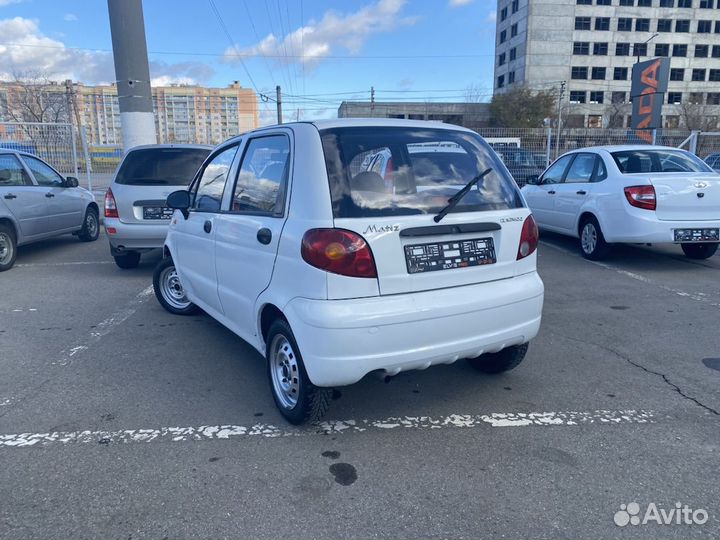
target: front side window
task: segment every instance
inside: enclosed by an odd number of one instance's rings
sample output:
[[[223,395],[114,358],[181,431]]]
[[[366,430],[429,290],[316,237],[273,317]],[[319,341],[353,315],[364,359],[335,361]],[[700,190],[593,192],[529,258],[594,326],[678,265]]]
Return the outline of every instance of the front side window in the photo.
[[[23,156],[23,159],[28,167],[32,172],[37,182],[40,186],[53,187],[60,187],[64,186],[64,181],[62,177],[48,165],[42,161],[36,158],[28,156]]]
[[[544,174],[542,177],[542,184],[556,184],[561,182],[568,165],[574,156],[572,155],[567,155],[561,157],[552,164]]]
[[[32,185],[31,179],[22,165],[15,155],[8,154],[0,154],[0,187]]]
[[[632,150],[615,152],[611,154],[622,174],[677,172],[712,172],[708,165],[694,155],[682,151],[666,150]]]
[[[590,182],[592,177],[595,165],[595,155],[586,153],[576,155],[564,181],[566,183],[583,183]]]
[[[238,145],[234,145],[218,153],[206,164],[198,181],[191,208],[198,211],[207,212],[220,212],[224,189],[229,171],[238,148]]]
[[[459,131],[429,128],[384,127],[380,128],[349,127],[323,130],[321,136],[330,186],[334,218],[345,218],[422,214],[436,214],[447,205],[447,201],[470,181],[486,171],[490,170],[476,186],[462,198],[452,212],[470,212],[516,208],[523,207],[517,187],[492,149],[475,134]],[[379,159],[383,165],[376,168]]]
[[[231,212],[267,214],[277,216],[283,215],[286,188],[290,162],[290,146],[288,137],[282,134],[255,138],[250,140],[245,151],[237,179],[230,208]]]

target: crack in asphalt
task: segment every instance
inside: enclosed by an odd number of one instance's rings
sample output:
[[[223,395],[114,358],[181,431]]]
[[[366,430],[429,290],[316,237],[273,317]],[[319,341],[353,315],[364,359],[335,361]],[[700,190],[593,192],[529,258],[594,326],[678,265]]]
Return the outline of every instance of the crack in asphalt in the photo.
[[[683,398],[692,402],[714,415],[720,416],[720,411],[717,410],[703,403],[696,398],[685,393],[679,386],[674,383],[663,373],[651,369],[633,360],[608,346],[559,334],[553,332],[552,335],[575,342],[585,344],[589,344],[611,353],[635,367],[640,369],[645,372],[651,374],[661,377],[665,383],[669,386],[678,394]]]

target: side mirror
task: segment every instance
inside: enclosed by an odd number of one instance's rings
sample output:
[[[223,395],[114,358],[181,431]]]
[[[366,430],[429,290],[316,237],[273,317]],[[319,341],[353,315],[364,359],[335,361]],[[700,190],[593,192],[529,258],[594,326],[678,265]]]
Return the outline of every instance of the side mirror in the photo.
[[[539,185],[540,183],[540,179],[539,175],[528,175],[526,179],[526,183],[530,185]]]
[[[68,176],[65,180],[64,185],[69,188],[74,188],[79,186],[79,180],[75,177]]]
[[[171,193],[167,198],[166,203],[168,207],[175,209],[180,210],[186,220],[189,216],[190,198],[190,193],[186,190],[179,190]]]

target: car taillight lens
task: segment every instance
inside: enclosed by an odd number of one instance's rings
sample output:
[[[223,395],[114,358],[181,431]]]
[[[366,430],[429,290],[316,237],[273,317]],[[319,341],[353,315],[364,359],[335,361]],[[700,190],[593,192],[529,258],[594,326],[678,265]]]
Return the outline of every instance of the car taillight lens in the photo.
[[[644,185],[642,186],[633,186],[625,187],[624,190],[625,195],[630,205],[639,208],[651,210],[656,210],[656,194],[653,185]]]
[[[110,188],[108,188],[105,195],[104,206],[104,216],[107,218],[119,218],[116,202],[114,196]]]
[[[532,215],[529,215],[526,219],[523,224],[518,251],[516,260],[520,260],[532,254],[537,249],[539,238],[539,233],[537,225]]]
[[[306,232],[302,240],[301,253],[303,259],[309,264],[319,269],[341,275],[352,277],[377,278],[377,273],[374,258],[372,252],[363,237],[353,232],[341,229],[324,228],[322,229],[312,229]]]

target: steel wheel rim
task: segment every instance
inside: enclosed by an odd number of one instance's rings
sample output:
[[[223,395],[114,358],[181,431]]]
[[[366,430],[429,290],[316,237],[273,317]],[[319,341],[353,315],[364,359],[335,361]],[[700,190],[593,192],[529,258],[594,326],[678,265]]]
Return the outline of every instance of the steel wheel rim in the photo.
[[[595,250],[597,243],[597,231],[592,223],[587,223],[584,227],[582,232],[581,239],[581,244],[584,252],[589,254]]]
[[[275,336],[271,343],[269,359],[271,375],[274,393],[284,408],[289,409],[293,409],[297,404],[300,391],[300,372],[296,354],[293,349],[288,339],[283,335],[280,334]]]
[[[8,234],[3,232],[4,233],[0,233],[0,264],[6,264],[12,259],[13,253],[13,247],[12,240]]]
[[[163,269],[159,280],[160,282],[161,292],[164,299],[174,308],[181,309],[187,308],[191,303],[186,296],[178,275],[174,266]]]
[[[85,220],[85,224],[86,230],[89,236],[93,237],[97,234],[98,230],[98,221],[93,212],[88,212]]]

